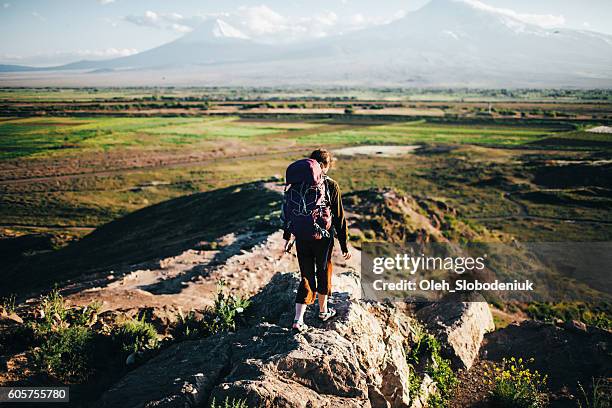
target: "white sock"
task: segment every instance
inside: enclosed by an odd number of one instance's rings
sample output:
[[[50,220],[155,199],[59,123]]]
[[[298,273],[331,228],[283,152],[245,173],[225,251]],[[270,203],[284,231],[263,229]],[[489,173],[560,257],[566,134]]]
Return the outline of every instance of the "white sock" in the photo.
[[[302,304],[296,303],[295,310],[295,315],[294,322],[301,323],[303,323],[303,320],[307,305],[306,304]]]

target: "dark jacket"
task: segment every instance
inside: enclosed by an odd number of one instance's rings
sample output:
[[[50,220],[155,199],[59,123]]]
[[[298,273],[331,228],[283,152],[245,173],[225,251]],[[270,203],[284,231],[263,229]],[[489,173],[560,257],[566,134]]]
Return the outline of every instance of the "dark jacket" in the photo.
[[[326,181],[329,194],[332,217],[332,225],[335,230],[335,235],[337,236],[342,252],[348,252],[347,242],[348,238],[348,227],[343,208],[340,189],[338,183],[334,180],[328,177]],[[282,237],[286,240],[290,239],[291,234],[286,228]]]

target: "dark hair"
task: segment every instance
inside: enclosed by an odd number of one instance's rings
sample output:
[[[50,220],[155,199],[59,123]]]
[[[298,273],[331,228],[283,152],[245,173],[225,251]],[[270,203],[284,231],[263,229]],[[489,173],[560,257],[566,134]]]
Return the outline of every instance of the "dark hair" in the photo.
[[[331,166],[333,162],[333,158],[331,153],[327,150],[319,148],[311,153],[310,158],[315,160],[325,166]]]

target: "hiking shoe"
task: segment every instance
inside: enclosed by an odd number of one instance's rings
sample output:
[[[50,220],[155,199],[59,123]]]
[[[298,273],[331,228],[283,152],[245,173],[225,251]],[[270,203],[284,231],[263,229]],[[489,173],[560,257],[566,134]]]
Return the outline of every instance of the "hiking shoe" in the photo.
[[[328,308],[328,311],[324,313],[319,312],[319,319],[323,320],[321,321],[326,321],[336,316],[336,310],[331,308]]]
[[[302,333],[308,330],[309,327],[304,323],[303,322],[295,321],[294,322],[292,326],[292,330],[298,332],[298,333]]]

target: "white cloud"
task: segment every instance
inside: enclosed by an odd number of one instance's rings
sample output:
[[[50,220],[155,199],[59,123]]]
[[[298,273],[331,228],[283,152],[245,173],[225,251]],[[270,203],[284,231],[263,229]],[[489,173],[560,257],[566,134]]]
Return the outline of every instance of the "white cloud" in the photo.
[[[129,15],[123,18],[127,21],[137,25],[173,31],[181,33],[189,32],[193,29],[191,25],[185,24],[186,19],[181,14],[175,13],[157,13],[148,9],[143,16]]]
[[[5,8],[5,9],[10,7],[12,5],[9,3],[3,3],[2,7]]]
[[[242,6],[230,13],[212,13],[186,17],[176,13],[162,14],[150,10],[141,15],[129,15],[123,19],[137,25],[184,33],[191,31],[203,22],[212,19],[218,19],[227,24],[230,30],[238,32],[239,36],[235,35],[232,37],[251,38],[263,42],[288,42],[345,33],[353,30],[386,23],[405,15],[405,11],[400,11],[390,18],[374,17],[357,14],[340,16],[331,10],[304,17],[292,17],[283,15],[266,5],[262,4],[255,6]]]
[[[235,21],[253,36],[258,36],[278,33],[291,30],[291,25],[288,19],[265,5],[258,6],[241,6],[234,15],[230,14],[227,16],[231,23]]]
[[[326,11],[310,16],[296,18],[282,15],[264,4],[257,6],[243,6],[233,13],[228,13],[221,17],[250,37],[265,42],[288,42],[313,38],[318,38],[341,33],[369,26],[387,23],[389,19],[373,17],[367,17],[361,14],[357,14],[341,16],[332,11]]]
[[[31,14],[32,16],[41,21],[46,21],[46,18],[37,12],[35,11],[34,10]]]
[[[110,4],[115,2],[115,0],[97,0],[99,4],[104,5]]]
[[[117,57],[126,56],[132,55],[138,53],[138,50],[134,48],[114,48],[109,48],[98,50],[87,50],[89,49],[75,51],[77,52],[74,53],[82,57],[105,58]]]
[[[499,8],[486,4],[478,0],[459,0],[471,5],[476,8],[492,12],[511,17],[525,23],[537,25],[546,28],[563,26],[566,21],[564,15],[540,14],[533,14],[519,13],[511,9]]]

